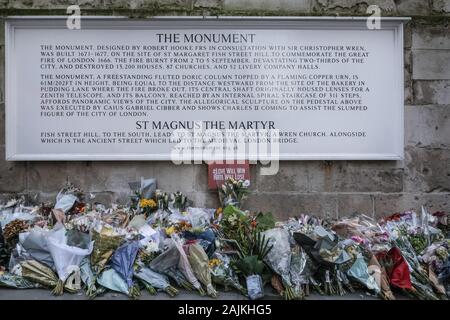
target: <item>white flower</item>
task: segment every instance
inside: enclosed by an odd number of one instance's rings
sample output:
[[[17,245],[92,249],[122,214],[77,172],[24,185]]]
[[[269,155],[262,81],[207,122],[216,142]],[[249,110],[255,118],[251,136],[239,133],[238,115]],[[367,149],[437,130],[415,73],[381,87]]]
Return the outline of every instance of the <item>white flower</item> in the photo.
[[[157,243],[152,241],[148,243],[146,247],[146,251],[151,253],[153,252],[157,252],[159,251],[159,247]]]
[[[243,183],[243,187],[247,188],[248,187],[250,186],[250,182],[247,178]]]

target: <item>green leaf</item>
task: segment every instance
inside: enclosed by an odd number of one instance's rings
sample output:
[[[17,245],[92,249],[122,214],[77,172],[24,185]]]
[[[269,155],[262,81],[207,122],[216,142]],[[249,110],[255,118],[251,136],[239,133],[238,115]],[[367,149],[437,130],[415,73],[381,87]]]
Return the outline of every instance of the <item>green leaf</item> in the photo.
[[[264,231],[275,227],[275,220],[271,212],[264,213],[260,212],[256,217],[257,227],[258,227],[258,231]]]

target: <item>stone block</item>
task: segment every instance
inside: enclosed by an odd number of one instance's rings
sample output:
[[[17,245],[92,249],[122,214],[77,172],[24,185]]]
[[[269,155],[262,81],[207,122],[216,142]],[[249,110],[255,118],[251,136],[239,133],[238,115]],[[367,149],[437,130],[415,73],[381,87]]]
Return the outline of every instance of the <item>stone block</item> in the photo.
[[[426,193],[433,192],[450,192],[450,149],[421,148],[410,146],[405,147],[405,171],[404,178],[405,192],[422,192]]]
[[[0,192],[11,193],[21,192],[25,191],[26,187],[26,163],[22,162],[14,162],[5,160],[5,149],[4,145],[0,145]]]
[[[4,103],[0,103],[0,145],[5,145],[5,105]],[[5,159],[0,159],[3,160]]]
[[[419,25],[415,27],[412,36],[412,45],[413,49],[441,49],[450,50],[450,26],[444,23],[437,25]]]
[[[399,213],[412,210],[420,214],[421,212],[421,207],[423,206],[431,213],[444,210],[444,211],[448,212],[450,208],[450,193],[426,194],[398,193],[400,194],[383,194],[375,195],[375,217],[380,218],[385,217],[394,213]]]
[[[248,209],[256,212],[260,211],[267,212],[272,212],[277,219],[284,220],[290,217],[294,217],[304,213],[315,215],[323,217],[336,218],[337,214],[337,198],[335,194],[315,194],[311,193],[307,194],[271,193],[264,193],[262,192],[251,196],[243,203],[243,209]]]
[[[374,163],[366,162],[335,161],[331,162],[324,162],[320,163],[319,168],[309,173],[311,178],[310,180],[309,190],[315,192],[400,192],[403,188],[403,169],[397,167],[390,162],[381,162],[377,165]]]
[[[16,0],[14,1],[9,1],[8,5],[10,8],[21,9],[65,9],[69,6],[75,4],[80,6],[81,10],[85,9],[100,8],[102,7],[102,0],[82,0],[78,1],[60,0]]]
[[[450,105],[450,80],[430,81],[426,81],[418,80],[414,82],[413,86],[414,96],[413,104],[424,105],[430,104],[445,105]]]
[[[411,22],[404,24],[404,48],[407,49],[411,48],[412,46],[412,36],[413,28]]]
[[[346,194],[337,194],[337,209],[339,217],[349,217],[354,215],[363,214],[372,217],[374,214],[374,196],[369,194],[363,194],[350,193]]]
[[[412,54],[411,50],[405,48],[404,53],[404,102],[405,104],[409,104],[411,103],[413,99],[412,80]]]
[[[176,165],[170,162],[151,162],[154,172],[154,176],[157,180],[158,188],[164,191],[170,192],[174,192],[179,191],[183,193],[186,193],[194,191],[195,179],[194,166],[196,165],[190,164],[186,164]]]
[[[308,168],[300,161],[280,161],[279,166],[279,172],[275,175],[261,175],[261,168],[259,165],[255,179],[256,183],[256,187],[259,192],[284,192],[282,191],[304,192],[308,192]]]
[[[418,49],[413,51],[413,79],[418,80],[445,80],[450,79],[450,50],[428,50]]]
[[[311,0],[261,0],[257,1],[251,0],[223,0],[223,8],[226,10],[244,10],[248,11],[253,10],[276,11],[284,12],[291,11],[308,13],[310,9],[311,4]]]
[[[432,0],[432,10],[436,12],[443,13],[450,13],[450,0]]]
[[[27,191],[34,192],[34,191],[42,193],[52,193],[56,192],[63,186],[66,181],[67,177],[67,162],[28,162],[27,179]]]
[[[403,15],[407,16],[412,15],[412,16],[416,15],[425,16],[423,15],[428,15],[430,12],[430,6],[428,1],[420,0],[396,0],[397,14],[399,15]]]
[[[325,14],[336,13],[346,14],[350,13],[354,13],[365,14],[368,6],[371,5],[378,5],[382,12],[387,13],[395,13],[396,9],[396,5],[394,0],[374,0],[369,2],[364,0],[316,0],[314,6],[313,6],[315,10],[319,10]]]
[[[5,53],[5,47],[4,45],[0,45],[0,103],[4,103],[5,101],[5,76],[6,78],[5,71],[5,65],[4,61]],[[1,107],[4,108],[4,105]]]
[[[194,7],[197,8],[207,8],[211,9],[216,8],[221,8],[222,6],[223,0],[194,0]]]
[[[197,207],[213,208],[217,208],[221,205],[220,204],[217,193],[218,192],[212,191],[208,192],[194,192],[189,195],[187,195],[189,199],[190,199],[194,202],[194,206]]]
[[[405,108],[405,144],[414,146],[432,148],[450,148],[450,108],[439,106],[409,106]]]

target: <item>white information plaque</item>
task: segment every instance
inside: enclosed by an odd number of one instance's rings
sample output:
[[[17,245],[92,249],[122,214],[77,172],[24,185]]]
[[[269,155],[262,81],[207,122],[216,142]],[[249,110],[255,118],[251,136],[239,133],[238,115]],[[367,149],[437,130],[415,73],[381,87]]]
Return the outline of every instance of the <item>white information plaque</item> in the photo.
[[[247,133],[276,130],[280,160],[394,160],[403,158],[403,92],[403,18],[382,18],[380,30],[367,29],[366,18],[260,18],[238,17],[200,18],[163,17],[147,20],[107,17],[81,18],[81,29],[68,29],[65,17],[12,17],[6,20],[6,160],[170,160],[173,148],[181,140],[171,139],[171,134],[178,129],[194,133],[190,136],[208,141],[202,132],[222,132],[225,139],[233,136],[232,131]],[[272,143],[270,134],[249,135],[247,142],[267,140]]]

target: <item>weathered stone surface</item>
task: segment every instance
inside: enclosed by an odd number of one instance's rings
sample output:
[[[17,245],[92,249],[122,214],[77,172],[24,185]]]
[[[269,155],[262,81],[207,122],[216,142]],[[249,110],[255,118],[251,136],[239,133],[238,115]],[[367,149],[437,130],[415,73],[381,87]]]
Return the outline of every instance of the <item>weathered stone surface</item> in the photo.
[[[79,5],[81,9],[85,8],[87,9],[94,8],[98,8],[102,6],[102,0],[84,0],[73,2],[75,1],[61,0],[17,0],[13,1],[9,1],[8,6],[9,8],[22,9],[31,9],[29,8],[38,9],[64,9],[71,5]]]
[[[194,0],[194,7],[199,8],[219,8],[222,6],[223,0]]]
[[[337,209],[339,217],[349,216],[357,214],[364,214],[368,216],[374,216],[374,199],[373,195],[365,194],[357,194],[351,193],[353,194],[337,194]]]
[[[4,45],[5,37],[5,21],[4,19],[0,19],[0,45]],[[2,56],[3,58],[3,55]],[[2,64],[3,66],[3,63]]]
[[[209,191],[211,192],[195,192],[189,195],[187,195],[189,199],[193,200],[194,204],[194,206],[199,207],[213,208],[217,208],[221,205],[220,204],[217,192],[213,191]]]
[[[27,191],[33,192],[34,191],[45,193],[49,193],[56,192],[63,186],[67,179],[72,181],[73,177],[67,177],[68,166],[67,162],[31,162],[28,164],[27,181]],[[80,173],[84,175],[82,170]],[[74,164],[70,165],[73,166]]]
[[[450,192],[450,149],[442,149],[420,148],[411,146],[407,146],[405,150],[405,157],[404,192],[421,192],[425,193],[434,192]]]
[[[20,192],[25,191],[26,187],[26,168],[25,163],[21,162],[13,162],[5,161],[5,148],[2,144],[0,147],[0,192],[8,192],[6,193],[15,192]]]
[[[366,10],[369,5],[375,5],[379,6],[382,11],[392,13],[396,11],[396,6],[394,0],[375,0],[370,2],[363,0],[316,0],[316,4],[314,8],[327,12],[341,12],[346,13],[350,12],[355,13],[366,13]]]
[[[158,188],[172,192],[179,191],[186,193],[194,191],[194,182],[195,178],[194,171],[194,165],[183,164],[181,165],[175,165],[171,163],[158,162],[154,162],[152,165],[154,172],[154,176],[157,180]]]
[[[412,79],[412,54],[411,50],[405,48],[404,53],[404,103],[407,104],[411,104],[413,100]]]
[[[419,80],[414,82],[413,88],[414,94],[414,104],[423,105],[427,104],[450,105],[450,80],[430,81],[423,81]]]
[[[405,108],[405,144],[421,147],[436,148],[450,148],[450,108],[439,106],[409,106]]]
[[[313,214],[324,217],[331,217],[335,218],[337,215],[337,196],[334,194],[300,194],[278,193],[258,193],[249,197],[242,207],[245,209],[250,209],[253,211],[258,211],[271,212],[279,219],[286,219],[289,217],[297,216],[302,213]]]
[[[420,80],[443,80],[450,79],[450,50],[425,50],[419,49],[413,51],[413,79]]]
[[[432,0],[432,7],[433,11],[441,13],[443,12],[446,13],[450,13],[450,0]]]
[[[192,4],[192,0],[130,0],[132,1],[124,0],[103,0],[103,6],[107,8],[120,8],[136,10],[137,9],[147,9],[169,7],[183,9],[190,9]]]
[[[5,53],[5,47],[4,45],[0,45],[0,103],[4,103],[5,101],[5,65],[4,61]]]
[[[440,24],[438,25],[427,26],[425,25],[420,25],[414,29],[412,36],[412,45],[414,49],[450,49],[450,28],[449,24]]]
[[[275,175],[261,175],[259,166],[256,176],[256,187],[259,192],[264,191],[281,191],[279,192],[287,191],[304,192],[308,191],[308,168],[301,163],[290,161],[281,161],[279,164],[279,172]]]
[[[6,104],[2,103],[0,105],[0,145],[4,146],[5,144],[5,105]],[[3,160],[5,159],[0,159]]]
[[[413,210],[419,213],[422,205],[430,212],[441,211],[443,210],[448,212],[450,208],[450,193],[428,194],[420,194],[401,193],[397,194],[383,194],[375,195],[375,217],[380,218],[389,215],[393,213],[402,212],[409,210]]]
[[[334,162],[323,162],[320,169],[310,172],[310,176],[315,176],[310,180],[309,191],[320,192],[398,192],[402,191],[403,185],[403,170],[394,166],[389,162],[381,162],[379,166],[369,162],[332,161]]]
[[[397,8],[397,14],[402,15],[425,15],[429,14],[430,10],[430,6],[428,1],[420,0],[398,0],[396,1],[395,1]]]
[[[412,44],[412,34],[413,30],[411,22],[407,22],[409,23],[404,24],[404,47],[405,49],[410,48],[411,48]]]
[[[305,12],[309,12],[311,4],[311,0],[261,0],[257,1],[249,0],[223,0],[223,5],[224,9],[229,10],[256,10],[277,11],[281,11],[285,12],[288,11]]]

